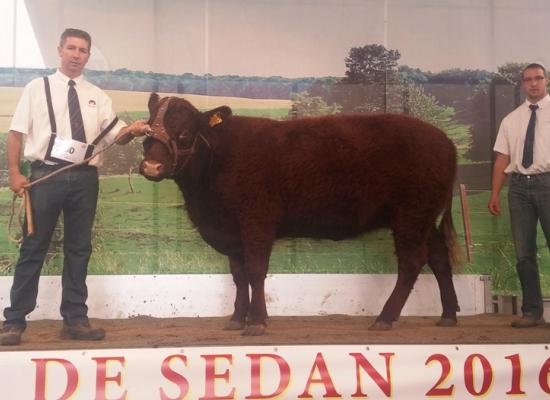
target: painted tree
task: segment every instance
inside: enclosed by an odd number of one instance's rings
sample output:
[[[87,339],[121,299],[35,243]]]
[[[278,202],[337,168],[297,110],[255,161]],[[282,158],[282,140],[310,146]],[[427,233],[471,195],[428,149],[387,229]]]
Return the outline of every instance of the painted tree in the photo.
[[[470,126],[458,123],[454,120],[455,114],[455,110],[451,107],[440,105],[435,97],[426,93],[422,87],[414,84],[408,84],[405,88],[404,108],[408,110],[408,114],[427,122],[443,130],[456,146],[458,154],[459,162],[466,160],[466,155],[471,147],[471,141]]]
[[[340,112],[341,106],[334,104],[330,105],[319,96],[310,96],[308,92],[304,91],[305,92],[296,93],[291,96],[292,104],[288,116],[290,119],[308,116],[318,116],[322,115],[335,114]]]
[[[345,73],[346,77],[343,80],[344,83],[361,83],[366,84],[379,83],[383,83],[394,80],[397,76],[397,71],[398,61],[401,55],[398,50],[388,50],[383,45],[377,44],[371,44],[361,47],[354,47],[350,49],[349,56],[345,58],[345,64],[347,69]]]
[[[525,63],[509,62],[497,67],[498,74],[497,74],[500,78],[513,85],[521,84],[521,72],[529,63]]]
[[[399,50],[389,50],[379,44],[369,44],[364,46],[351,48],[345,60],[346,69],[345,76],[337,86],[334,91],[336,102],[342,105],[343,111],[348,112],[372,113],[381,112],[399,112],[393,106],[399,103],[398,97],[400,82],[397,68],[400,55]]]

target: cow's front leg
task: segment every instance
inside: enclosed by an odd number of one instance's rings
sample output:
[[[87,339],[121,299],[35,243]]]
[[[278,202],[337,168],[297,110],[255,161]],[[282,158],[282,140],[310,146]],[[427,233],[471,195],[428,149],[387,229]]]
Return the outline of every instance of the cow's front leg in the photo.
[[[243,330],[246,324],[246,320],[249,310],[250,301],[249,296],[249,281],[248,276],[244,268],[244,264],[242,256],[229,256],[230,269],[236,288],[236,296],[234,306],[234,312],[230,320],[226,324],[224,328],[226,330]]]

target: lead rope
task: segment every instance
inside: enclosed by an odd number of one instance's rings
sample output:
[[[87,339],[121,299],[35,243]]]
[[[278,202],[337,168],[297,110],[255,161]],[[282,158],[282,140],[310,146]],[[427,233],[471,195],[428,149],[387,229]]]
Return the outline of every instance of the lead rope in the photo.
[[[124,137],[122,137],[117,140],[82,161],[65,166],[25,185],[21,194],[13,193],[11,212],[7,230],[7,236],[9,240],[17,244],[22,243],[22,237],[18,239],[11,235],[11,230],[15,213],[15,206],[17,197],[23,196],[23,201],[19,208],[18,215],[19,224],[22,230],[23,228],[22,213],[24,207],[27,219],[27,235],[31,237],[34,233],[34,227],[32,213],[32,206],[28,190],[33,186],[62,172],[87,163],[91,160],[107,150]]]

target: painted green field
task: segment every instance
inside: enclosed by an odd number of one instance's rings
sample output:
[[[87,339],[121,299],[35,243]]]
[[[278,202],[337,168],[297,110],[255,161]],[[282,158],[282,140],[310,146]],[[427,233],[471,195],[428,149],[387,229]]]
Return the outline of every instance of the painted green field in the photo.
[[[100,198],[94,233],[94,252],[90,267],[90,273],[97,274],[191,273],[228,273],[226,259],[206,245],[188,221],[179,192],[172,181],[152,183],[135,174],[132,178],[132,194],[127,177],[122,176],[101,178]],[[357,272],[388,272],[394,270],[392,243],[386,231],[368,235],[368,240],[362,239],[338,242],[305,240],[281,240],[276,244],[271,261],[271,271],[280,273],[295,272],[311,273],[316,272],[350,273]],[[59,246],[53,246],[51,257],[44,270],[46,274],[59,274],[62,256]],[[15,260],[17,249],[13,244],[7,244],[5,238],[0,235],[4,259]],[[0,204],[3,210],[8,210],[11,195],[6,188],[0,191]],[[7,220],[7,212],[3,211],[1,217],[3,223]]]
[[[89,269],[90,274],[228,273],[227,260],[204,243],[187,219],[181,195],[172,181],[152,183],[136,174],[130,179],[126,176],[101,177],[100,198],[94,234],[94,250]],[[396,269],[392,238],[388,231],[378,231],[355,239],[338,242],[304,239],[282,239],[277,242],[271,257],[270,273],[395,273]],[[462,272],[488,274],[492,275],[494,292],[502,294],[519,294],[507,212],[500,218],[491,217],[486,208],[489,192],[471,192],[468,197],[473,240],[473,260],[462,267]],[[280,119],[287,117],[288,103],[258,100],[227,98],[210,98],[196,96],[192,102],[201,110],[210,109],[222,104],[229,104],[237,115],[259,116]],[[0,249],[0,274],[9,275],[18,255],[18,246],[8,241],[6,229],[10,213],[12,194],[6,186],[0,189]],[[128,121],[148,118],[148,112],[142,111],[147,96],[124,92],[114,92],[113,96],[119,96],[117,103],[122,105],[119,116]],[[61,230],[57,230],[43,272],[52,275],[60,273],[62,263]],[[550,256],[542,234],[539,239],[543,292],[550,297]],[[455,198],[454,219],[462,244],[464,239],[459,199]],[[506,194],[503,193],[503,207],[506,211]]]
[[[94,251],[89,270],[90,274],[228,273],[227,260],[204,243],[187,218],[180,193],[172,181],[150,182],[138,175],[133,175],[130,182],[126,176],[102,177],[100,187],[100,199],[94,234]],[[356,239],[337,242],[325,240],[295,239],[284,239],[277,242],[271,258],[270,272],[277,273],[392,273],[396,271],[392,240],[389,231],[377,231]],[[493,278],[493,285],[497,293],[510,294],[517,293],[518,284],[515,272],[507,215],[497,218],[492,217],[485,210],[489,193],[482,192],[469,195],[474,246],[472,263],[466,263],[461,272],[490,274]],[[61,238],[58,231],[44,270],[44,274],[59,274],[62,263]],[[12,266],[17,257],[17,248],[13,243],[8,243],[3,229],[0,238],[0,262],[6,267]],[[12,195],[6,187],[0,190],[0,223],[6,226]],[[455,198],[454,217],[459,237],[463,242],[463,232],[458,198]],[[550,274],[547,267],[543,271],[544,293],[550,293]],[[547,250],[544,245],[541,249],[541,265],[548,266],[550,262]],[[9,269],[2,274],[9,274]]]
[[[511,235],[507,202],[507,188],[504,188],[501,197],[503,211],[501,217],[495,217],[489,214],[487,208],[490,192],[486,191],[472,192],[468,194],[468,202],[470,213],[471,229],[473,245],[472,251],[473,255],[472,262],[466,266],[468,272],[488,274],[492,276],[493,287],[498,294],[520,295],[519,283],[515,269],[515,257]],[[544,296],[550,296],[550,256],[544,236],[539,228],[538,237],[538,258],[541,275],[541,283]],[[457,224],[457,231],[461,232],[463,238],[463,230],[461,224],[461,217],[458,211],[460,204],[459,199],[455,199],[454,207],[455,211],[455,220]]]

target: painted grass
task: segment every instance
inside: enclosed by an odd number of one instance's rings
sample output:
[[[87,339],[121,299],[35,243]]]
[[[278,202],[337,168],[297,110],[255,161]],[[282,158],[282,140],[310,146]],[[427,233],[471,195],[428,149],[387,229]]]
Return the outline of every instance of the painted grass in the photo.
[[[130,190],[126,176],[101,178],[99,203],[94,233],[94,251],[89,270],[90,274],[219,273],[228,273],[227,260],[204,243],[187,218],[179,192],[171,180],[153,184],[138,176],[132,178],[133,194]],[[302,239],[296,240],[283,239],[277,242],[271,260],[271,272],[286,273],[296,272],[307,273],[317,273],[390,272],[395,270],[392,244],[388,232],[377,232],[360,239],[338,242]],[[62,261],[60,244],[51,247],[51,255],[44,268],[44,274],[59,274]],[[12,262],[17,259],[17,247],[7,243],[3,232],[0,237],[1,244],[0,253],[2,259]],[[6,223],[11,193],[5,188],[0,190],[1,223]]]
[[[501,194],[501,199],[503,211],[501,217],[495,217],[489,214],[487,207],[490,193],[486,191],[470,192],[468,196],[468,202],[470,213],[473,248],[473,262],[467,266],[467,270],[477,273],[485,273],[492,276],[493,286],[496,292],[502,294],[520,294],[520,289],[515,268],[515,254],[512,242],[507,201],[507,189],[505,188]],[[541,287],[545,296],[550,296],[550,254],[543,234],[539,226],[537,241],[538,245],[538,260],[541,277]],[[459,204],[458,199],[455,203],[455,209]]]
[[[150,274],[193,273],[228,273],[227,259],[205,244],[187,218],[180,193],[172,181],[152,183],[135,174],[132,179],[132,193],[126,176],[102,177],[100,185],[100,198],[94,233],[94,250],[89,270],[90,274]],[[270,263],[270,273],[393,273],[397,271],[391,234],[384,230],[365,235],[356,239],[337,242],[326,240],[296,239],[283,239],[276,242]],[[464,266],[463,272],[487,274],[492,275],[494,292],[504,294],[518,294],[519,290],[507,213],[499,218],[492,217],[486,210],[488,192],[469,193],[473,242],[473,262]],[[60,274],[62,262],[59,232],[44,269],[43,274]],[[18,254],[17,247],[6,240],[4,229],[0,233],[0,265],[12,265]],[[550,294],[550,256],[545,246],[540,248],[540,262],[543,290],[546,295]],[[5,226],[9,213],[11,193],[6,187],[0,190],[0,223]],[[463,231],[459,209],[459,200],[455,199],[454,216],[459,238],[463,241]],[[541,233],[539,243],[545,243]]]
[[[127,177],[106,177],[101,179],[101,191],[94,237],[94,251],[90,266],[90,274],[209,273],[224,273],[228,271],[226,259],[207,246],[190,224],[182,207],[182,199],[175,185],[169,181],[153,184],[136,175],[133,179],[134,193],[130,193]],[[379,231],[357,239],[338,242],[302,239],[294,240],[283,239],[276,243],[271,259],[270,273],[391,273],[396,271],[391,235],[386,231]],[[470,192],[469,196],[473,241],[473,262],[464,266],[464,272],[491,274],[493,281],[495,293],[512,294],[519,293],[507,211],[499,218],[492,217],[486,210],[489,192]],[[205,110],[228,104],[236,115],[262,116],[278,119],[287,117],[290,101],[246,99],[185,95],[198,109]],[[8,274],[18,255],[18,248],[7,240],[6,229],[10,211],[11,193],[8,188],[0,188],[0,265],[0,269],[7,268],[2,274]],[[128,120],[147,119],[146,105],[149,93],[110,91],[121,117]],[[11,115],[20,95],[21,88],[0,88],[0,132],[5,132]],[[543,235],[539,234],[541,280],[544,294],[550,297],[550,259]],[[61,267],[60,236],[58,232],[43,270],[44,274],[59,274]],[[458,199],[455,199],[455,222],[462,241],[463,235]],[[503,210],[507,209],[503,192]]]
[[[157,184],[148,182],[143,177],[137,177],[132,181],[136,193],[129,193],[125,177],[102,179],[101,198],[96,227],[96,245],[110,253],[96,266],[108,273],[132,273],[128,268],[145,273],[224,273],[228,271],[226,257],[219,254],[206,245],[191,225],[184,211],[180,194],[173,182],[164,181]],[[365,272],[381,268],[378,264],[391,265],[392,253],[386,246],[385,234],[373,234],[372,249],[368,249],[363,240],[334,242],[328,248],[326,241],[300,240],[281,240],[276,244],[271,261],[271,271],[280,273],[299,272]],[[376,265],[367,266],[364,262],[364,253],[378,254]],[[124,268],[129,259],[132,266]]]

